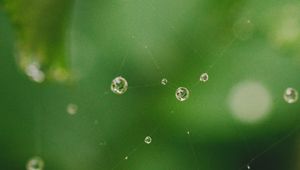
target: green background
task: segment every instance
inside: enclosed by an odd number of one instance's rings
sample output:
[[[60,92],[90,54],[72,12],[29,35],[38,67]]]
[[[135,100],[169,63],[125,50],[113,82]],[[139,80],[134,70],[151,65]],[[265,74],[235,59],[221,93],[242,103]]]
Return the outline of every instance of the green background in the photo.
[[[46,170],[124,169],[135,170],[185,170],[192,169],[215,170],[234,170],[247,169],[247,163],[252,169],[293,170],[300,170],[299,129],[299,103],[287,104],[282,97],[284,90],[289,87],[299,88],[300,58],[300,2],[293,0],[278,1],[272,0],[261,1],[257,0],[137,0],[63,0],[29,0],[8,0],[0,2],[0,122],[0,169],[25,169],[26,162],[33,156],[40,156],[44,161]],[[233,116],[228,105],[228,94],[235,85],[244,81],[258,82],[266,88],[272,97],[272,107],[269,115],[259,122],[249,123],[241,121]],[[32,54],[40,54],[41,66],[47,77],[41,84],[29,80],[20,61],[24,58],[34,58]],[[116,77],[120,75],[127,79],[130,89],[123,95],[115,95],[110,90],[110,83]],[[190,89],[191,97],[185,102],[178,102],[175,97],[175,89],[181,85]],[[53,79],[52,68],[60,68],[67,73],[68,80]],[[65,109],[70,102],[78,105],[78,112],[74,115],[69,115]],[[204,72],[208,72],[210,79],[205,83],[199,83],[199,76]],[[149,135],[154,139],[150,145],[144,144],[144,138]],[[167,78],[169,82],[166,87],[160,84],[161,78]],[[26,56],[19,56],[23,51]]]

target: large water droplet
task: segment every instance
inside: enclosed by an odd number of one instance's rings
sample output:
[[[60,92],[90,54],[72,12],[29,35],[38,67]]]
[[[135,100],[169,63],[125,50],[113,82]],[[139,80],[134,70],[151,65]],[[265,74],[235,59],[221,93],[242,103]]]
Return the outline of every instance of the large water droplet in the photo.
[[[290,104],[297,102],[298,98],[298,94],[297,90],[296,90],[293,88],[287,88],[285,91],[283,96],[285,101]]]
[[[189,97],[189,90],[187,88],[183,87],[179,87],[176,91],[175,95],[177,99],[177,100],[182,101],[184,101],[188,99]]]
[[[150,136],[146,136],[144,140],[144,141],[146,144],[150,144],[152,142],[152,138]]]
[[[39,157],[35,157],[31,158],[27,163],[26,168],[28,170],[43,170],[44,166],[44,161]]]
[[[118,77],[117,77],[112,81],[111,85],[111,89],[113,93],[118,94],[120,95],[125,93],[126,92],[128,88],[128,84],[126,79],[120,76]]]

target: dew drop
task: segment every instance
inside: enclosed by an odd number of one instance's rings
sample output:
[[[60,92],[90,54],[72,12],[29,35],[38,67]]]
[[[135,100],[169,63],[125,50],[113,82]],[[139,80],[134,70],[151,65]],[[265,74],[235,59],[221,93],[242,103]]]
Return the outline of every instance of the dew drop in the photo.
[[[190,131],[185,132],[188,134],[186,135],[190,135]]]
[[[284,93],[283,97],[286,102],[290,104],[297,102],[298,98],[298,94],[297,90],[296,90],[293,88],[288,88],[284,91],[286,92]]]
[[[44,166],[44,164],[43,160],[39,157],[35,157],[31,158],[27,163],[26,168],[28,170],[43,170]]]
[[[150,144],[152,142],[152,138],[150,136],[146,136],[144,140],[144,141],[146,144]]]
[[[116,94],[120,95],[125,93],[127,91],[128,87],[128,85],[127,80],[120,76],[118,77],[117,77],[112,81],[111,86],[111,91]]]
[[[67,110],[68,114],[72,115],[76,114],[78,110],[78,106],[72,103],[70,103],[69,105],[68,103]]]
[[[250,165],[247,165],[247,169],[250,170],[251,169]]]
[[[208,81],[209,77],[207,73],[203,73],[202,75],[201,73],[200,80],[201,82],[205,82]]]
[[[182,101],[184,101],[188,99],[189,97],[189,90],[187,88],[183,87],[179,87],[176,91],[175,95],[177,99],[177,100]]]
[[[38,83],[42,83],[45,79],[45,75],[43,71],[40,68],[40,64],[36,62],[31,62],[33,63],[28,64],[25,69],[26,75],[28,76],[34,81]]]
[[[162,86],[163,85],[167,85],[168,81],[166,78],[163,78],[161,81]]]
[[[125,155],[124,160],[128,160],[128,158],[130,157],[126,156]]]

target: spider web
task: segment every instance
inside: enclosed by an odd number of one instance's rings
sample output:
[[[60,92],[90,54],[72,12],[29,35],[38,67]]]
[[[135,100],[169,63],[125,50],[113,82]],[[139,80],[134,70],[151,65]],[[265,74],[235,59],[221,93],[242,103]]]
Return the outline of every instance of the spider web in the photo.
[[[69,160],[73,165],[72,169],[88,168],[120,169],[243,169],[284,168],[288,164],[280,160],[288,154],[293,155],[287,150],[282,156],[277,152],[283,152],[293,141],[299,131],[297,110],[298,106],[285,104],[282,97],[283,91],[290,86],[297,86],[300,82],[293,78],[300,70],[295,58],[296,53],[294,48],[286,47],[286,44],[297,44],[299,40],[280,38],[285,20],[296,13],[300,17],[294,8],[299,9],[299,3],[295,1],[279,2],[223,2],[193,1],[187,2],[179,0],[175,2],[167,1],[137,1],[87,2],[79,1],[76,5],[71,33],[71,46],[72,64],[78,80],[69,90],[69,100],[78,105],[78,111],[67,124],[75,126],[73,130],[83,128],[85,133],[79,146],[90,145],[79,149],[82,155],[89,155],[86,165],[76,167],[77,163]],[[228,96],[235,85],[249,81],[263,86],[271,97],[271,109],[266,117],[250,122],[233,114],[228,105]],[[118,76],[124,77],[129,83],[128,91],[124,95],[118,96],[109,91],[111,80]],[[178,102],[175,97],[175,92],[178,87],[188,87],[191,95],[186,102]],[[205,83],[198,81],[201,73],[208,73],[210,79]],[[147,135],[152,138],[151,144],[145,144],[144,139]],[[278,10],[282,19],[276,22],[277,15],[271,13]],[[160,83],[163,77],[168,80],[167,86]],[[71,158],[82,159],[82,156],[76,154]],[[66,162],[66,169],[71,166]],[[294,10],[288,10],[292,5]],[[272,27],[276,31],[269,31]],[[282,114],[289,118],[282,118]],[[264,10],[268,11],[264,16]],[[264,23],[268,19],[273,20]],[[45,112],[52,112],[46,109]]]

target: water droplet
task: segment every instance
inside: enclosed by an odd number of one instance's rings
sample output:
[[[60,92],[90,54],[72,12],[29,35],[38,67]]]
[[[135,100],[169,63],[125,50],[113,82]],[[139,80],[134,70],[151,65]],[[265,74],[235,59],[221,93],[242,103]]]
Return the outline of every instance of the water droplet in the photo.
[[[208,81],[209,77],[207,73],[203,73],[202,75],[201,73],[200,80],[201,82],[205,82]]]
[[[190,131],[185,132],[189,135],[190,135]]]
[[[250,170],[251,169],[250,165],[247,165],[247,169]]]
[[[144,141],[146,144],[150,144],[152,142],[152,138],[150,136],[146,136],[148,137],[145,137]]]
[[[71,103],[69,104],[68,104],[67,108],[67,112],[71,115],[73,115],[77,113],[78,107],[77,105]]]
[[[285,101],[290,104],[297,102],[298,98],[298,94],[297,90],[296,90],[292,88],[287,88],[285,91],[284,95],[283,96]]]
[[[124,158],[125,160],[129,160],[127,159],[130,157],[126,156]]]
[[[40,64],[36,62],[31,62],[33,63],[28,64],[25,69],[25,71],[27,75],[28,76],[34,81],[38,83],[42,83],[45,79],[45,75],[44,73],[40,68]]]
[[[180,101],[184,101],[188,99],[189,97],[189,90],[187,88],[183,87],[179,87],[176,91],[175,96],[176,94],[176,98]]]
[[[34,157],[32,158],[27,162],[26,169],[29,170],[43,170],[44,166],[44,163],[42,159],[38,157]]]
[[[111,84],[111,88],[112,92],[119,95],[123,94],[127,91],[128,87],[128,85],[127,80],[120,76],[118,77],[117,77],[113,80]]]
[[[165,78],[164,77],[161,81],[162,86],[163,85],[166,85],[168,82],[169,81]]]

